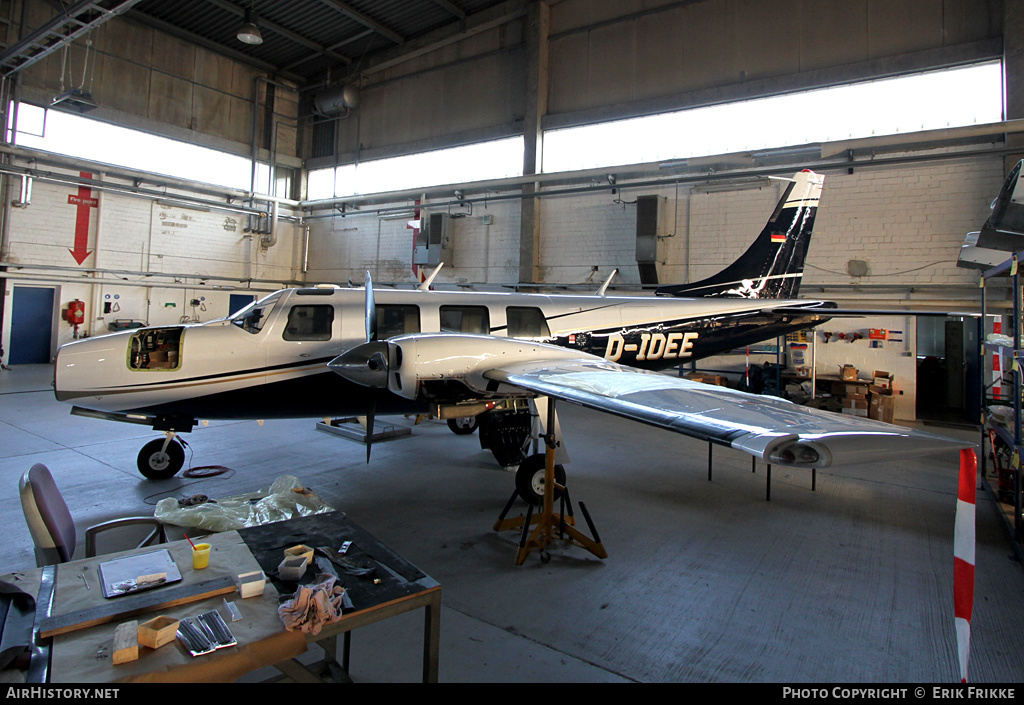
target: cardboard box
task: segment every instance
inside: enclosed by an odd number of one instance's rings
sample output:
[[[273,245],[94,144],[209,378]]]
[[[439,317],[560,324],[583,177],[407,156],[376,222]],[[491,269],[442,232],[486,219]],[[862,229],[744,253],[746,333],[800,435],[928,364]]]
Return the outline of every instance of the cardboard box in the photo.
[[[700,382],[706,384],[721,386],[728,386],[728,381],[725,376],[696,372],[685,374],[686,378],[692,381]]]
[[[863,384],[855,384],[843,383],[838,385],[834,391],[841,396],[848,396],[859,395],[866,396],[869,392],[869,385]]]
[[[851,365],[843,365],[841,369],[841,378],[845,381],[856,381],[858,378],[858,369]]]
[[[869,402],[868,417],[872,419],[888,423],[892,423],[894,419],[895,398],[891,395],[879,394],[872,394]]]
[[[849,409],[858,409],[868,411],[869,403],[866,397],[860,398],[852,398],[848,397],[843,399],[842,404],[844,410]]]
[[[886,371],[880,370],[875,370],[873,374],[873,385],[885,389],[892,389],[893,376]]]
[[[868,417],[868,409],[850,408],[843,408],[842,413],[844,414],[861,417]]]

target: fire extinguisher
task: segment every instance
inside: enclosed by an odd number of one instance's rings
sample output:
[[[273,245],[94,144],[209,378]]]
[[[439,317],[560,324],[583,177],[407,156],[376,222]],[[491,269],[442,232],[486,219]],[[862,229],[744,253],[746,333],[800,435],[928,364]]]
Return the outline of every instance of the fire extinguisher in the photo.
[[[85,317],[85,303],[77,299],[69,303],[63,314],[63,319],[74,327],[74,337],[78,338],[78,327],[84,323]]]

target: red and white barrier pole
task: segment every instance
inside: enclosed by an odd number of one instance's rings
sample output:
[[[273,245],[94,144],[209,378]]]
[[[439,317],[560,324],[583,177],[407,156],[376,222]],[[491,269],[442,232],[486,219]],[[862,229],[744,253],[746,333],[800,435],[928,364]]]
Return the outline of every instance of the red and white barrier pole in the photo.
[[[993,382],[992,389],[993,397],[997,400],[999,400],[1001,393],[1002,369],[1001,371],[1001,352],[997,350],[992,353],[992,374]],[[1000,335],[1002,331],[1001,320],[997,319],[993,325],[993,332]]]
[[[977,456],[972,449],[961,449],[960,454],[960,467],[957,506],[955,517],[954,546],[954,587],[955,625],[962,683],[967,683],[970,642],[970,625],[974,601],[976,532],[975,525]]]

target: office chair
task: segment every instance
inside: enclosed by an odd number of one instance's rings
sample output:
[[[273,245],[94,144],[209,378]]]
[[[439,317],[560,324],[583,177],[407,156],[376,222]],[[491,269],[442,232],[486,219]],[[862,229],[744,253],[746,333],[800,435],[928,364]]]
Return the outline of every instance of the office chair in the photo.
[[[76,527],[67,506],[56,485],[48,468],[44,464],[36,463],[19,480],[20,498],[27,523],[34,542],[37,567],[70,561],[76,545]],[[87,528],[85,536],[86,557],[96,556],[96,536],[105,530],[135,525],[148,525],[154,527],[137,547],[166,542],[166,535],[162,523],[154,517],[132,517],[113,520]]]

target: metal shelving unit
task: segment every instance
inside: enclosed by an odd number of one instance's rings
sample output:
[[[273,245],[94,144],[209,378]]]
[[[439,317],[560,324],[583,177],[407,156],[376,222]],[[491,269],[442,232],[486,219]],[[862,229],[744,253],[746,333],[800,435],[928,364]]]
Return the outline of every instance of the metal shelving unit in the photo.
[[[984,487],[1002,509],[1001,513],[1005,520],[1019,557],[1024,555],[1024,511],[1022,507],[1022,459],[1024,455],[1021,408],[1024,367],[1024,294],[1022,294],[1020,265],[1024,264],[1022,253],[1016,253],[1010,259],[984,272],[981,283],[982,294],[978,341],[982,427],[981,480]],[[1010,400],[1013,411],[1011,429],[995,421],[989,412],[990,400],[986,392],[986,367],[984,357],[986,351],[1010,355],[1012,380]],[[1012,285],[1011,345],[986,341],[987,281],[997,278],[1010,278]],[[1007,446],[1010,452],[1009,471],[1011,475],[1010,502],[1006,501],[1006,490],[999,487],[992,488],[988,471],[989,454],[983,449],[991,431],[996,439]],[[990,442],[990,447],[994,454],[994,445]]]

